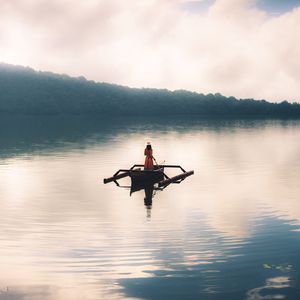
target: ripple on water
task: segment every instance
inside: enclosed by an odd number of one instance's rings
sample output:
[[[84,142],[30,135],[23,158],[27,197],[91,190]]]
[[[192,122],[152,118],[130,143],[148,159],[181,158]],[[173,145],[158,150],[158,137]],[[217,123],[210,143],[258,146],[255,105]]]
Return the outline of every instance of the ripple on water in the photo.
[[[34,143],[32,151],[28,148],[24,155],[24,146],[6,152],[6,157],[0,161],[0,182],[1,202],[0,223],[0,297],[5,294],[1,287],[8,286],[9,290],[5,292],[9,299],[42,299],[83,299],[212,299],[275,299],[299,296],[299,261],[300,245],[299,182],[300,166],[299,123],[281,127],[277,122],[260,126],[223,125],[218,127],[199,125],[190,128],[182,126],[178,132],[173,128],[154,130],[146,126],[132,128],[126,133],[111,132],[103,136],[95,132],[81,140],[55,143]],[[157,158],[168,159],[167,163],[179,163],[188,169],[195,169],[195,175],[187,179],[179,185],[173,185],[155,195],[151,211],[145,211],[143,190],[130,196],[128,190],[102,184],[102,178],[110,175],[120,167],[129,167],[132,162],[143,161],[143,144],[149,139],[154,142]]]

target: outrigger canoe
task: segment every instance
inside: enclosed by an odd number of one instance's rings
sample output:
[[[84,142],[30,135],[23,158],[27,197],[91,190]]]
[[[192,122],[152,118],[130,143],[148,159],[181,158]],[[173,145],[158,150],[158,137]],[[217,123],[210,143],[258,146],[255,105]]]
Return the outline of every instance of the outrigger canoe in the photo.
[[[158,183],[158,187],[163,187],[168,185],[171,183],[179,183],[187,177],[195,173],[192,171],[185,171],[181,166],[177,165],[158,165],[152,170],[143,170],[144,165],[136,164],[129,169],[121,169],[116,172],[112,177],[106,178],[103,180],[105,184],[110,182],[114,182],[119,185],[117,181],[122,178],[129,176],[131,180],[132,185],[146,185]],[[165,172],[165,168],[176,168],[180,169],[182,173],[170,178]]]

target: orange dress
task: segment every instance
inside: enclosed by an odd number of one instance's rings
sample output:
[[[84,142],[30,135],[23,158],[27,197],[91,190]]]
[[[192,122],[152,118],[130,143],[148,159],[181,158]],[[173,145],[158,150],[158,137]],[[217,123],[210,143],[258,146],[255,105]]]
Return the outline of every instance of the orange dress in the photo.
[[[152,169],[154,168],[153,159],[153,150],[151,150],[145,149],[144,151],[144,155],[146,156],[145,160],[144,169]]]

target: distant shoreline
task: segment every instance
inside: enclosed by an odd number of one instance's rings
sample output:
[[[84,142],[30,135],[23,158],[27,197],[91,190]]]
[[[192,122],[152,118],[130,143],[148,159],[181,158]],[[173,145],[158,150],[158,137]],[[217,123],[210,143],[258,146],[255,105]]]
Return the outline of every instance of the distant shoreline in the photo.
[[[286,101],[279,103],[272,103],[264,100],[244,99],[237,99],[233,97],[226,97],[220,94],[205,94],[191,92],[183,90],[172,91],[161,89],[138,89],[105,83],[97,83],[89,81],[82,77],[77,78],[45,72],[37,72],[30,68],[0,64],[0,115],[74,115],[108,117],[159,117],[178,118],[223,119],[300,119],[300,103],[290,103]]]

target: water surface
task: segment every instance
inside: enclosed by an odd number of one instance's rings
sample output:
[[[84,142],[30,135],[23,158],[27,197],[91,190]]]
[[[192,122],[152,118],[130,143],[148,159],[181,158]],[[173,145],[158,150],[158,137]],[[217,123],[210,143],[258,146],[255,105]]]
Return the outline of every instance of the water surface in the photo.
[[[188,299],[300,299],[300,121],[189,121],[111,120],[87,119],[82,117],[64,118],[32,118],[1,119],[0,188],[1,205],[0,220],[0,299]],[[112,175],[118,168],[128,168],[134,163],[143,163],[143,147],[148,140],[152,142],[157,160],[169,164],[180,164],[188,170],[193,169],[196,173],[178,185],[171,185],[163,191],[156,191],[151,208],[144,205],[144,191],[130,194],[128,189],[103,184],[101,179]],[[129,186],[129,181],[125,179],[121,183]]]

